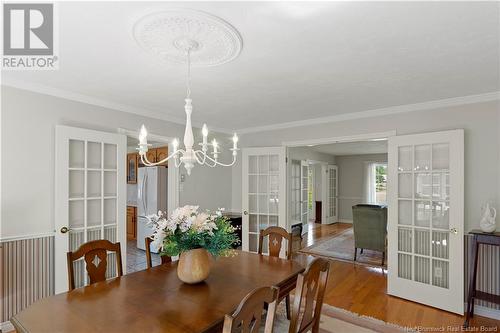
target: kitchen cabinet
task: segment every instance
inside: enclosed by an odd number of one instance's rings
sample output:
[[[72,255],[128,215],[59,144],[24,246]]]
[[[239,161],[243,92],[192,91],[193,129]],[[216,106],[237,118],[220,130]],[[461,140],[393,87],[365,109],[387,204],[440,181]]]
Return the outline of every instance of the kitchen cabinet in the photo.
[[[136,184],[137,182],[137,175],[138,161],[138,157],[139,157],[137,153],[128,153],[127,156],[127,184]]]
[[[127,214],[126,218],[127,224],[126,222],[127,238],[129,240],[135,240],[137,236],[137,211],[136,207],[131,206],[127,206]]]
[[[150,162],[154,163],[158,162],[162,160],[168,156],[168,146],[164,146],[166,147],[150,148],[146,154],[147,160]],[[164,162],[166,163],[159,164],[158,166],[168,166],[168,162]],[[143,167],[145,165],[140,161],[140,157],[139,159],[139,167]]]

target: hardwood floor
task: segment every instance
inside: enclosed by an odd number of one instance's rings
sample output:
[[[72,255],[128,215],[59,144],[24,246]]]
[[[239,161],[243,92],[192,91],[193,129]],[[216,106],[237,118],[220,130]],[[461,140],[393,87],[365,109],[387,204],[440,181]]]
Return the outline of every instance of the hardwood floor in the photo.
[[[330,260],[330,271],[324,303],[363,315],[375,318],[406,327],[426,329],[434,328],[434,331],[451,331],[460,332],[464,317],[434,308],[395,297],[387,295],[387,270],[381,268],[334,260]],[[341,223],[330,225],[323,225],[311,223],[308,227],[308,232],[303,236],[302,247],[313,245],[352,226],[351,224]],[[481,327],[493,328],[489,331],[497,332],[500,325],[500,321],[495,320],[475,315],[468,331],[481,331]],[[312,257],[301,254],[295,254],[295,258],[306,263]]]

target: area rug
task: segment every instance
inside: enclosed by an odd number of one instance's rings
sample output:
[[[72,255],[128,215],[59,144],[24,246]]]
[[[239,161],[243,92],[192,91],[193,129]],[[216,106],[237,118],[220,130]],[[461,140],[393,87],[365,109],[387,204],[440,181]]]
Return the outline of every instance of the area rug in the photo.
[[[391,333],[413,332],[413,330],[370,317],[365,316],[361,316],[355,313],[339,308],[331,306],[327,304],[323,304],[320,322],[320,333],[372,333],[376,332]],[[286,313],[282,302],[278,307],[275,321],[274,332],[288,332],[289,322],[286,318]]]
[[[329,258],[333,258],[352,262],[354,258],[354,237],[353,228],[349,228],[335,235],[328,239],[308,247],[301,249],[299,252],[312,255],[316,255]],[[381,267],[382,253],[377,251],[368,250],[364,249],[362,255],[358,249],[356,262]],[[384,263],[384,267],[386,267],[386,263]]]

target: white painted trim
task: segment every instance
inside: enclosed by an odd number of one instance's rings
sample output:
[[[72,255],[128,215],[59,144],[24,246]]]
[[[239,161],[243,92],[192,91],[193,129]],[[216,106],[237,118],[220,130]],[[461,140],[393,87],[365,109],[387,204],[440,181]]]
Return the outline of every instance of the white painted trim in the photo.
[[[500,310],[495,309],[483,306],[475,305],[474,308],[474,315],[477,315],[493,319],[500,320]],[[463,307],[467,308],[467,302],[465,302]]]
[[[30,239],[43,238],[48,237],[52,237],[55,235],[55,231],[51,231],[53,232],[49,232],[36,234],[21,235],[9,236],[0,238],[0,243],[15,241]]]
[[[402,105],[356,112],[345,113],[337,115],[325,117],[302,120],[275,124],[238,129],[239,134],[244,134],[282,129],[312,125],[344,121],[364,118],[377,117],[388,115],[418,111],[423,111],[448,107],[492,101],[500,99],[500,91],[496,91],[487,93],[474,95],[470,95],[411,104]]]
[[[141,108],[112,101],[62,89],[20,80],[4,79],[2,85],[60,98],[105,108],[152,118],[165,121],[171,122],[176,124],[185,125],[186,121],[184,118],[169,115],[168,116],[164,110],[156,110]],[[218,128],[211,126],[211,129],[216,132],[227,134],[234,134],[233,130],[222,128]],[[201,128],[203,124],[201,123],[193,122],[193,126]],[[181,99],[179,102],[180,108],[184,102]]]
[[[369,141],[375,139],[379,139],[388,138],[392,136],[397,136],[397,130],[390,130],[392,131],[378,132],[352,135],[348,136],[332,137],[327,138],[313,139],[293,141],[288,141],[282,142],[282,146],[293,147],[297,147],[311,145],[329,144],[338,143],[348,142]]]
[[[15,330],[14,326],[12,325],[10,321],[5,321],[7,322],[0,323],[0,332],[8,333],[9,332],[14,332]]]
[[[353,220],[351,219],[338,219],[337,222],[344,223],[348,223],[352,224],[353,222]]]

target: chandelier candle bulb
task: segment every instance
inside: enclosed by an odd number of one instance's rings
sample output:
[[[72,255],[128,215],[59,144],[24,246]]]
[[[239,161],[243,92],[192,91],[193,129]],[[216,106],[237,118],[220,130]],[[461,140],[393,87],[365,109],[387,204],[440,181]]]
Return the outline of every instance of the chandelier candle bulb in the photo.
[[[172,143],[173,147],[174,153],[176,153],[178,148],[179,142],[177,138],[175,138]]]
[[[142,145],[147,145],[147,131],[144,125],[142,125],[141,128],[139,136],[139,144]]]
[[[235,150],[239,149],[237,147],[238,137],[236,133],[234,133],[234,135],[232,139],[233,141],[233,149]]]

